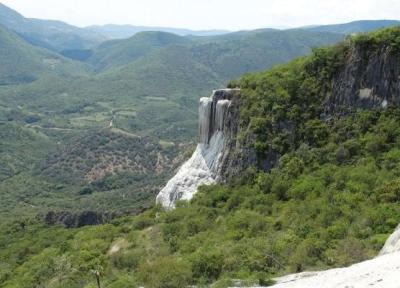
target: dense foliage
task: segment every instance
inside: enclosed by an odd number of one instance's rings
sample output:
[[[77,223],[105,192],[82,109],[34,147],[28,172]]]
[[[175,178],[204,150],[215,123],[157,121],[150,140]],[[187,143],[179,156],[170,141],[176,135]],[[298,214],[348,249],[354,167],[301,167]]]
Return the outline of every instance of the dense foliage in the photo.
[[[55,131],[52,135],[53,130],[39,129],[33,129],[14,124],[0,124],[0,135],[3,139],[0,144],[0,160],[2,164],[0,168],[0,219],[5,220],[29,215],[44,214],[48,211],[81,211],[88,210],[92,211],[109,212],[117,211],[118,213],[135,212],[139,208],[149,206],[162,185],[171,175],[173,170],[187,155],[181,153],[181,149],[189,148],[183,145],[178,146],[171,142],[161,142],[153,137],[146,137],[142,138],[116,129],[98,129],[88,130],[82,135],[70,130]]]

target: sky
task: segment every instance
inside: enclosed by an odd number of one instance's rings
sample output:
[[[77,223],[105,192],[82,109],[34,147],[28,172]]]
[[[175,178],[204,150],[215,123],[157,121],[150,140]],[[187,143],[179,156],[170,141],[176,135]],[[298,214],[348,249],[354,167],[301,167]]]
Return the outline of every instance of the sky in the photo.
[[[18,11],[26,17],[61,20],[80,27],[92,25],[100,25],[108,23],[187,28],[196,30],[211,29],[242,30],[268,27],[281,28],[296,27],[317,24],[327,24],[342,23],[364,19],[400,19],[400,0],[0,0],[4,4]]]

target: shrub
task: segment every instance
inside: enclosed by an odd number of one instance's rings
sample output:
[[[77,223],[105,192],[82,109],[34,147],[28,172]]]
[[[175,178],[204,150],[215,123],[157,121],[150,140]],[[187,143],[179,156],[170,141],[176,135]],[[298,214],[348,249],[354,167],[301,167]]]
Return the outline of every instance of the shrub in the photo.
[[[190,264],[182,259],[169,257],[165,257],[161,258],[157,258],[153,260],[149,261],[145,261],[140,265],[139,270],[139,274],[141,279],[146,287],[151,288],[170,288],[187,287],[191,282],[191,275]]]

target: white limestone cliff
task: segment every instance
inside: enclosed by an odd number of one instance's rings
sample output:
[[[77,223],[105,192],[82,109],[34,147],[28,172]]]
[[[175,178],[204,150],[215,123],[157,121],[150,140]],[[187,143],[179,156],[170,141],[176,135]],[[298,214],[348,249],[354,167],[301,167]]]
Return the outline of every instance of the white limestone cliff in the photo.
[[[224,134],[224,124],[228,109],[231,103],[230,99],[232,95],[231,93],[232,89],[214,90],[211,97],[204,97],[200,99],[199,108],[199,142],[191,158],[182,165],[176,174],[159,193],[155,202],[166,208],[174,208],[176,200],[190,200],[197,191],[197,189],[200,185],[211,184],[216,182],[225,139]]]

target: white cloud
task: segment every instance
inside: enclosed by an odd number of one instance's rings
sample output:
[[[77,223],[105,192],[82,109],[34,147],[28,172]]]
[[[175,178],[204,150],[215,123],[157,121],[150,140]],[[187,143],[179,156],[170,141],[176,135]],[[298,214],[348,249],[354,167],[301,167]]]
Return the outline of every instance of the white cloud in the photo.
[[[36,0],[32,1],[20,0],[2,0],[2,3],[11,7],[28,17],[62,20],[80,26],[111,23],[156,26],[182,27],[196,29],[209,29],[220,28],[233,30],[266,27],[276,27],[287,26],[292,27],[315,24],[325,24],[346,22],[363,19],[398,19],[400,14],[400,0]]]

